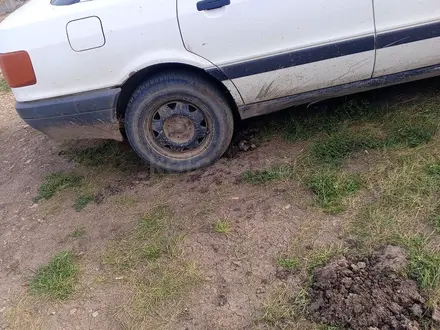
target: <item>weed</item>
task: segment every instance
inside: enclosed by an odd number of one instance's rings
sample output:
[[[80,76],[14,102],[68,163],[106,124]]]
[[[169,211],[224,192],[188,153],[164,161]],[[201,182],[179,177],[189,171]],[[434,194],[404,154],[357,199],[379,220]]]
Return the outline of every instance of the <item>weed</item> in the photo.
[[[293,177],[293,169],[288,166],[276,166],[269,169],[261,171],[254,171],[248,170],[243,174],[243,178],[244,182],[252,184],[263,184],[272,181],[286,180]]]
[[[328,133],[336,132],[346,125],[347,121],[361,118],[372,113],[368,101],[364,100],[359,100],[349,99],[338,106],[330,107],[329,110],[318,107],[318,109],[312,109],[306,108],[300,109],[294,113],[291,113],[279,120],[271,120],[262,130],[263,138],[278,132],[282,132],[282,135],[286,141],[292,141],[305,140],[323,132]]]
[[[334,326],[328,325],[319,325],[318,330],[340,330],[340,328]]]
[[[74,206],[76,211],[79,212],[85,208],[88,204],[94,200],[94,195],[83,195],[79,197],[78,197],[76,201]]]
[[[327,248],[323,249],[312,250],[306,258],[307,270],[310,275],[314,269],[322,266],[326,264],[333,258],[339,255],[343,255],[348,251],[339,246],[333,246],[333,245]]]
[[[430,222],[433,226],[436,232],[440,233],[440,215],[435,215],[430,218]]]
[[[74,290],[77,280],[79,272],[79,268],[75,263],[73,256],[71,252],[61,252],[53,257],[49,264],[43,266],[38,269],[33,279],[31,280],[29,285],[31,293],[39,295],[43,295],[55,299],[66,299]]]
[[[310,155],[318,162],[333,165],[341,165],[342,161],[348,156],[352,154],[363,150],[380,148],[382,146],[382,142],[377,138],[369,134],[352,133],[347,131],[343,132],[339,132],[329,135],[329,137],[323,141],[318,141],[313,144],[310,149]]]
[[[275,292],[264,302],[263,309],[264,313],[261,320],[266,323],[271,325],[275,328],[281,328],[287,324],[291,324],[295,322],[298,318],[301,312],[302,306],[298,306],[291,303],[291,298],[286,288],[280,288]]]
[[[177,238],[171,234],[170,221],[172,214],[168,208],[164,207],[157,207],[145,216],[141,217],[134,231],[130,234],[115,241],[109,248],[104,258],[104,263],[123,271],[127,270],[134,269],[139,265],[143,265],[145,261],[155,261],[161,257],[174,255],[175,249],[175,245]]]
[[[405,147],[413,148],[425,143],[430,142],[437,130],[437,125],[424,116],[420,116],[411,118],[406,118],[406,116],[402,116],[387,124],[389,133],[386,142],[386,146],[390,147],[391,146],[402,145]]]
[[[431,163],[426,166],[426,172],[429,174],[427,175],[438,177],[440,178],[440,163]]]
[[[56,173],[53,173],[46,176],[42,184],[40,185],[38,195],[34,199],[35,203],[43,199],[48,199],[52,197],[56,192],[66,189],[80,186],[82,183],[83,177],[75,173],[71,172],[65,173],[60,172]]]
[[[165,206],[155,208],[140,219],[134,231],[116,238],[108,248],[104,256],[104,264],[108,266],[107,273],[111,274],[112,268],[119,274],[123,273],[136,291],[131,301],[127,307],[127,312],[135,323],[143,322],[147,319],[149,323],[160,324],[180,310],[182,298],[189,290],[200,282],[200,275],[195,264],[187,262],[183,257],[178,247],[179,237],[174,231],[171,220],[173,215],[169,208]],[[159,328],[159,326],[153,326],[150,328]]]
[[[161,247],[160,247],[156,245],[150,245],[152,246],[148,246],[144,247],[142,252],[143,258],[145,258],[147,260],[151,260],[153,261],[158,259],[161,257],[162,253]]]
[[[422,289],[432,289],[436,287],[440,284],[440,256],[438,253],[434,253],[427,250],[427,241],[426,237],[420,236],[414,236],[407,238],[402,238],[401,241],[408,251],[409,257],[409,275],[413,278],[417,280]]]
[[[229,223],[225,220],[218,220],[214,225],[214,231],[218,233],[227,234],[229,234],[230,230],[230,228]]]
[[[317,197],[318,204],[327,212],[332,214],[341,212],[345,209],[342,202],[344,197],[351,195],[358,191],[361,187],[362,183],[361,178],[355,174],[340,174],[325,170],[316,173],[311,176],[308,181],[308,185]]]
[[[10,90],[9,86],[8,85],[3,77],[0,77],[0,92],[9,92]]]
[[[78,238],[84,236],[84,235],[86,232],[84,228],[82,227],[80,228],[78,228],[73,231],[70,235],[72,238]]]
[[[299,265],[299,261],[296,259],[291,259],[287,258],[277,257],[276,259],[276,263],[281,267],[286,268],[284,269],[294,270],[298,269],[300,264]]]

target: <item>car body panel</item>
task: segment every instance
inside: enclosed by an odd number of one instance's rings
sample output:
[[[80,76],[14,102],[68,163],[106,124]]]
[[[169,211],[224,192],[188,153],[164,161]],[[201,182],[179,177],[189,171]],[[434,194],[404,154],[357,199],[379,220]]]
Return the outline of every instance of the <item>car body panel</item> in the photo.
[[[30,55],[37,78],[37,85],[13,89],[17,101],[25,102],[102,89],[121,85],[135,72],[159,63],[179,63],[201,68],[212,67],[212,63],[186,50],[183,46],[176,17],[175,0],[161,0],[159,5],[156,0],[98,0],[83,2],[68,6],[51,6],[48,1],[32,0],[0,23],[0,54],[25,49]],[[73,51],[69,45],[66,30],[66,26],[69,22],[91,16],[99,17],[105,37],[105,45],[101,47],[79,52]],[[232,91],[232,95],[237,95],[237,91]],[[39,8],[39,11],[33,12],[34,8]],[[232,84],[228,88],[235,88]],[[33,17],[39,15],[38,19]]]
[[[293,1],[289,0],[234,0],[221,2],[227,6],[210,10],[197,10],[197,0],[91,0],[63,6],[52,6],[48,0],[32,0],[0,22],[0,54],[24,50],[29,53],[37,80],[35,85],[11,89],[17,100],[18,112],[29,124],[53,137],[111,137],[107,127],[117,128],[119,118],[116,113],[119,90],[136,73],[160,64],[179,64],[204,70],[224,85],[234,100],[242,119],[279,110],[291,106],[404,82],[440,75],[440,7],[437,0],[336,0]],[[104,94],[109,105],[99,109],[95,106],[101,103]]]
[[[370,78],[374,67],[374,23],[372,0],[339,0],[335,2],[324,0],[307,1],[265,0],[233,0],[230,5],[209,11],[199,11],[192,0],[178,0],[178,17],[184,43],[188,50],[207,59],[221,69],[227,78],[231,79],[241,94],[246,104],[277,98],[354,81]],[[358,49],[359,39],[363,45]]]

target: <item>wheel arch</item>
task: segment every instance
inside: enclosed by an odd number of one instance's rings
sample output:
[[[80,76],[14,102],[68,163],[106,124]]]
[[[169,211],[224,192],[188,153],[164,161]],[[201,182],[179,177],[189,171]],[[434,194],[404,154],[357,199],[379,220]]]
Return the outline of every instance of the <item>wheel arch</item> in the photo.
[[[230,106],[235,120],[239,120],[241,118],[238,110],[238,105],[236,101],[229,90],[222,81],[218,80],[217,78],[200,68],[191,65],[179,63],[161,63],[144,68],[131,75],[123,84],[121,87],[121,92],[117,104],[117,117],[121,124],[121,128],[123,128],[125,113],[128,103],[133,93],[140,84],[154,74],[161,72],[166,72],[178,70],[183,70],[196,73],[208,79],[218,87],[225,95]]]

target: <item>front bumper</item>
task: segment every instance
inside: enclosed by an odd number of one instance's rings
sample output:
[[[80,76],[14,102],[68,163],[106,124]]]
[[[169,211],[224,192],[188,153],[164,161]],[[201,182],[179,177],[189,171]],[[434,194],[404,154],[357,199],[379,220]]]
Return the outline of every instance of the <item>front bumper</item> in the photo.
[[[121,88],[113,88],[48,99],[28,102],[16,102],[16,109],[21,118],[30,126],[56,140],[86,139],[97,138],[123,140],[119,128],[119,122],[116,115],[116,107]]]

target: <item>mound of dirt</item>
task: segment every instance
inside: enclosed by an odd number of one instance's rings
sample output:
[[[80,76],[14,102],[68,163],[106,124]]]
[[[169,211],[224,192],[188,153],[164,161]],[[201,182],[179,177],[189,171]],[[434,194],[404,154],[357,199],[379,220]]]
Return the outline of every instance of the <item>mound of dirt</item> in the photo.
[[[387,246],[368,258],[361,260],[349,260],[342,258],[315,270],[313,274],[313,282],[309,290],[310,298],[307,314],[310,319],[316,322],[334,325],[342,328],[355,330],[359,329],[380,330],[398,329],[403,330],[429,329],[431,322],[431,313],[425,304],[425,300],[418,291],[418,285],[413,281],[398,274],[408,263],[403,249],[393,246]]]

